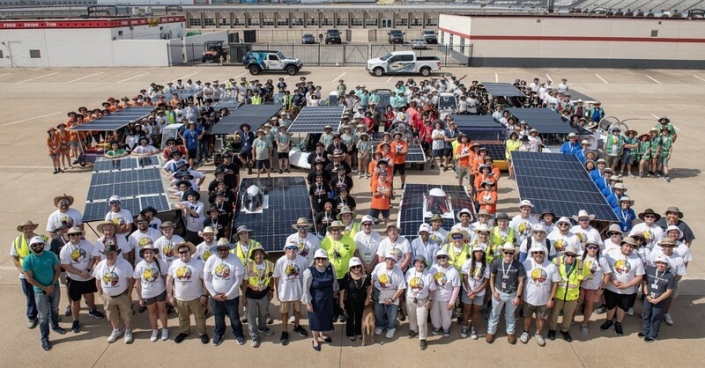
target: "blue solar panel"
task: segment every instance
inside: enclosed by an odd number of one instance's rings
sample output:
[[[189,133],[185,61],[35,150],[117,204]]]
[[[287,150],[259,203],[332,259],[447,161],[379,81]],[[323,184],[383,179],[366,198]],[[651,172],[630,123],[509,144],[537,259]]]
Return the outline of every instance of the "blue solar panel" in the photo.
[[[506,128],[501,124],[495,121],[494,117],[487,115],[454,115],[453,119],[459,131],[467,135],[472,140],[495,141],[504,141],[506,134]]]
[[[117,130],[125,126],[130,122],[133,122],[141,119],[148,115],[153,109],[152,107],[132,107],[117,111],[108,115],[89,122],[79,126],[75,126],[69,129],[76,131],[89,131],[93,130],[100,131],[112,131]]]
[[[84,222],[96,221],[105,219],[105,215],[110,211],[110,207],[107,201],[103,201],[99,202],[90,202],[86,203],[83,214],[83,218]],[[123,198],[121,201],[121,208],[129,210],[134,216],[140,213],[139,200],[136,198]]]
[[[586,210],[598,220],[616,222],[617,218],[609,205],[576,156],[554,153],[542,153],[513,151],[512,154],[520,200],[529,200],[539,209],[551,208],[558,217],[564,216],[568,217],[577,215],[580,210]]]
[[[267,122],[270,118],[278,113],[282,106],[278,105],[244,105],[231,112],[230,114],[222,119],[210,129],[209,133],[213,135],[221,135],[232,134],[237,131],[239,131],[241,126],[246,123],[250,125],[253,130],[255,130],[260,126]]]
[[[325,125],[330,125],[335,133],[337,130],[346,107],[340,106],[309,106],[303,108],[289,128],[288,133],[323,133]]]
[[[486,148],[489,156],[495,161],[505,161],[506,159],[505,151],[506,151],[506,144],[483,144],[480,146]]]
[[[522,97],[526,95],[518,89],[513,85],[509,83],[499,83],[483,82],[484,88],[492,95],[496,97]]]
[[[540,134],[560,134],[579,133],[583,131],[573,126],[569,122],[564,122],[556,111],[546,108],[509,108],[508,111],[520,121],[522,120],[526,121],[529,126],[538,130]]]
[[[130,156],[118,159],[112,159],[102,158],[94,164],[93,172],[112,171],[119,171],[136,169],[141,168],[160,167],[159,157],[155,156],[143,157],[139,158]]]

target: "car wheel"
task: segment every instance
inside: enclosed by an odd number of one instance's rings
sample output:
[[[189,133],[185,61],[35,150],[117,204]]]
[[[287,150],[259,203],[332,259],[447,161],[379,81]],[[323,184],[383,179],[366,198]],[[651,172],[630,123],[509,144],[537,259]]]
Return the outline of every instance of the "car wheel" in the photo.
[[[296,74],[298,70],[297,69],[295,66],[289,66],[286,68],[286,72],[288,75],[292,75],[292,76]]]
[[[424,67],[420,69],[420,74],[425,77],[429,76],[431,73],[431,72],[430,68],[426,67]]]
[[[380,67],[378,67],[373,69],[373,72],[375,76],[380,77],[384,75],[384,69]]]
[[[204,56],[202,59],[202,63],[206,63],[207,61],[207,60]]]
[[[251,66],[249,69],[250,74],[252,75],[256,75],[260,74],[261,70],[260,69],[258,66]]]

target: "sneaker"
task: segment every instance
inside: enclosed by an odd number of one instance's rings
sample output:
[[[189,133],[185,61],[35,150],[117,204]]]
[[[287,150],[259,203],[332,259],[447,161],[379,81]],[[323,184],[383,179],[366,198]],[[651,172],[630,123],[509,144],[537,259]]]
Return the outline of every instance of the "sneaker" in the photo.
[[[351,341],[356,341],[356,337],[353,335],[351,336],[347,336],[347,338]]]
[[[546,342],[543,336],[539,334],[537,334],[536,336],[535,334],[535,339],[538,345],[542,347],[545,346]]]
[[[601,325],[600,329],[602,332],[606,332],[610,330],[613,326],[613,322],[611,321],[607,321]]]
[[[279,169],[279,174],[282,174],[283,172],[283,170],[281,169]]]
[[[167,341],[169,337],[169,332],[168,328],[163,328],[161,332],[161,340],[163,341]]]
[[[427,344],[426,340],[420,340],[420,350],[425,350],[427,348]]]
[[[38,322],[38,319],[34,318],[36,319],[29,319],[27,324],[27,328],[29,329],[33,329],[37,326]]]
[[[258,329],[258,332],[262,333],[268,336],[270,336],[274,334],[274,331],[267,327],[263,328],[265,329]]]
[[[379,327],[376,327],[375,330],[375,335],[381,335],[383,331],[383,328]]]
[[[444,330],[443,331],[443,337],[445,338],[449,338],[450,336],[450,330],[448,329]]]
[[[180,343],[189,335],[185,333],[179,333],[175,338],[174,342],[178,344]],[[207,335],[203,335],[201,336],[206,336],[207,338]]]
[[[152,342],[156,342],[159,338],[159,330],[157,329],[153,329],[152,332],[150,340]]]
[[[210,340],[208,335],[206,334],[202,334],[204,335],[200,335],[200,339],[202,344],[208,344]],[[181,335],[180,333],[179,337]],[[177,338],[178,340],[178,335]]]
[[[628,174],[629,178],[634,178],[637,176],[634,176],[631,172]]]
[[[581,331],[583,335],[588,335],[589,333],[589,329],[587,325],[585,324],[584,323],[581,327]]]
[[[432,334],[434,335],[438,335],[440,333],[441,329],[439,328],[433,328],[432,330]]]
[[[362,179],[363,175],[361,173],[359,174],[358,175],[358,179]]]
[[[462,338],[467,338],[468,333],[469,329],[467,326],[462,326],[460,335]]]
[[[284,170],[286,173],[290,173],[290,171],[288,168]]]
[[[408,338],[411,339],[416,338],[418,334],[417,331],[411,330],[410,330],[408,334]]]
[[[362,335],[356,335],[356,338],[361,340],[362,339]]]
[[[114,343],[124,332],[125,331],[121,328],[117,330],[113,330],[107,340],[108,343]]]
[[[655,341],[655,338],[653,337],[648,336],[644,338],[644,341],[647,343],[651,343]]]
[[[80,324],[78,320],[74,320],[72,324],[72,329],[71,329],[73,333],[78,333],[80,330]]]
[[[105,315],[96,309],[93,309],[88,312],[88,315],[92,316],[94,318],[99,319],[103,319]]]
[[[306,337],[308,336],[308,332],[300,325],[294,327],[294,331],[302,337]]]
[[[470,335],[473,340],[477,340],[478,339],[478,335],[475,329],[473,328],[471,328],[471,332]]]
[[[391,329],[387,331],[386,336],[387,339],[390,339],[394,337],[395,331],[397,329]]]
[[[549,330],[548,333],[547,337],[548,339],[553,341],[554,339],[555,341],[555,337],[556,331],[554,330]]]
[[[222,343],[223,339],[223,336],[221,335],[215,335],[213,339],[213,344],[214,346],[218,346]]]
[[[616,335],[621,336],[623,335],[622,323],[616,323],[614,324],[615,330]]]
[[[661,176],[661,174],[659,173],[657,173],[653,176],[656,178],[660,178]]]
[[[145,306],[139,306],[137,310],[137,313],[141,313],[140,314],[144,313],[147,309],[147,307]]]
[[[288,341],[289,336],[288,332],[284,331],[281,334],[280,339],[280,343],[284,346],[288,345],[289,341],[289,339]]]
[[[640,332],[636,335],[641,338],[647,337],[646,336],[646,334],[642,332]]]
[[[71,307],[72,306],[68,305],[65,310],[64,315],[67,317],[71,316],[72,312]]]
[[[670,314],[668,313],[667,312],[664,316],[664,320],[666,324],[670,326],[674,324],[674,322]]]
[[[42,347],[42,348],[44,351],[48,351],[52,349],[52,346],[48,339],[44,339],[41,341]]]
[[[627,310],[627,314],[630,316],[633,316],[634,315],[634,311],[633,307],[630,307],[628,311]]]
[[[604,306],[600,306],[595,309],[593,313],[596,314],[600,314],[605,313],[606,309]]]
[[[344,315],[339,315],[338,318],[338,322],[341,322],[342,323],[346,322],[346,319]]]
[[[254,348],[255,348],[259,347],[260,343],[259,344],[259,339],[257,338],[253,338],[250,345]]]
[[[245,336],[238,336],[237,335],[236,340],[239,345],[244,345],[246,341],[247,340],[243,337]]]
[[[572,338],[569,332],[565,332],[561,331],[562,334],[565,341],[570,342],[572,342]]]
[[[124,340],[126,344],[131,344],[134,340],[133,335],[131,330],[126,330],[124,336]]]
[[[56,332],[58,334],[62,335],[66,334],[66,330],[62,328],[57,325],[58,326],[52,327],[52,331]]]
[[[529,333],[525,331],[520,335],[520,341],[525,344],[528,343],[529,339]]]

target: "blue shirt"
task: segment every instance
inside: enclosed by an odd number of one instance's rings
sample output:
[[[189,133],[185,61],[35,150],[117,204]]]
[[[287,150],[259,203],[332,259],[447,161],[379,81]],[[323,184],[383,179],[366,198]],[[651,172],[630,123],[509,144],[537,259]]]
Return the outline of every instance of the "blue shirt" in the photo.
[[[636,219],[637,217],[634,210],[630,208],[625,211],[620,207],[616,207],[618,208],[613,208],[613,210],[617,216],[619,220],[619,225],[622,232],[627,232],[631,231],[632,227],[632,221]]]
[[[200,130],[197,128],[193,130],[188,129],[184,131],[182,135],[185,141],[186,148],[189,150],[197,149],[198,147],[198,137],[200,134]]]
[[[577,154],[577,152],[582,150],[582,149],[580,145],[577,141],[573,144],[569,141],[563,144],[560,149],[560,152],[566,154]]]
[[[32,272],[32,276],[40,285],[47,286],[51,285],[54,277],[54,267],[60,264],[56,255],[50,251],[45,250],[38,256],[33,252],[28,256],[27,256],[22,264],[23,272],[29,271]],[[38,288],[37,286],[33,286],[35,293],[43,293],[42,289]]]

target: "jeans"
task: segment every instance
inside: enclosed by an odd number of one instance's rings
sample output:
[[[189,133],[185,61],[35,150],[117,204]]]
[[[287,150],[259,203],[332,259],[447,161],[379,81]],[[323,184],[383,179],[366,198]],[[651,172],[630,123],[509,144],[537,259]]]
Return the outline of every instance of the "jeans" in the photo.
[[[38,315],[41,340],[48,340],[49,334],[49,321],[51,318],[51,325],[52,329],[58,328],[58,318],[59,320],[58,310],[60,299],[60,290],[59,283],[55,283],[53,294],[46,294],[42,292],[35,292],[35,298]]]
[[[505,316],[506,330],[507,334],[514,334],[515,330],[515,310],[518,308],[512,303],[516,296],[516,292],[510,294],[499,291],[500,300],[498,301],[491,295],[492,304],[492,308],[488,324],[488,334],[495,334],[496,332],[502,308],[505,307]]]
[[[647,337],[657,338],[663,318],[666,312],[666,307],[668,303],[668,298],[655,305],[647,301],[644,301],[642,317],[642,331]]]
[[[373,297],[375,320],[375,324],[376,328],[385,328],[388,330],[396,329],[398,309],[398,304],[387,305],[383,303],[378,303],[379,297],[379,290],[373,287]]]
[[[229,317],[231,326],[235,337],[244,337],[242,324],[240,320],[238,309],[240,297],[239,297],[221,302],[211,298],[211,305],[214,312],[215,328],[215,335],[223,336],[226,330],[225,319],[226,313]]]
[[[32,285],[23,278],[20,279],[23,293],[24,293],[26,300],[26,315],[28,320],[32,320],[36,319],[38,314],[37,309],[34,290]]]
[[[263,298],[257,299],[247,298],[247,302],[246,309],[248,321],[248,328],[250,336],[254,339],[259,337],[258,330],[263,330],[267,327],[266,322],[269,304],[269,300],[266,294]]]

